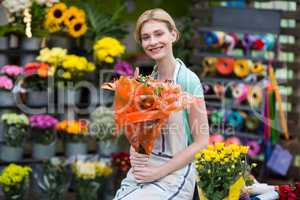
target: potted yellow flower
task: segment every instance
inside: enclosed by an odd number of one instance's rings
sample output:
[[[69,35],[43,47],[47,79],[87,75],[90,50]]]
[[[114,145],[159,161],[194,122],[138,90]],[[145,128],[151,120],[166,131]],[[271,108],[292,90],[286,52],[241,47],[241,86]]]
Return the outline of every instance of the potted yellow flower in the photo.
[[[224,200],[222,199],[238,200],[239,198],[242,187],[245,185],[245,180],[251,168],[251,166],[246,162],[246,157],[249,147],[240,145],[233,144],[225,147],[224,143],[216,143],[213,145],[208,145],[207,149],[205,149],[200,152],[196,154],[196,159],[195,163],[198,174],[198,184],[200,196],[200,200]]]
[[[87,162],[79,161],[75,161],[72,165],[72,172],[74,173],[75,179],[75,186],[76,200],[96,200],[100,198],[98,196],[100,192],[99,190],[100,188],[104,183],[106,177],[112,174],[112,168],[104,162],[98,161],[85,161]]]
[[[66,156],[74,156],[80,154],[86,154],[87,152],[87,144],[85,140],[88,133],[87,128],[87,123],[83,120],[63,120],[56,125],[56,128],[59,134],[62,135],[66,142],[65,147],[65,152]]]
[[[14,164],[10,164],[10,165],[3,169],[3,170],[0,176],[0,185],[2,186],[5,197],[9,200],[13,199],[16,200],[23,200],[29,187],[29,176],[31,172],[32,171],[30,167],[24,167]]]

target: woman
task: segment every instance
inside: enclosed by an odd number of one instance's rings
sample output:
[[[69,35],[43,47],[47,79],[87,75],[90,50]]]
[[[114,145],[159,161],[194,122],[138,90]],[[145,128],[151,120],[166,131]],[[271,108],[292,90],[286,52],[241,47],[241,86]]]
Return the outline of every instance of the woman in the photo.
[[[136,41],[142,46],[146,54],[156,62],[152,76],[160,80],[172,80],[175,84],[180,84],[183,90],[191,93],[198,98],[197,102],[184,111],[172,113],[165,128],[162,129],[160,137],[157,140],[152,153],[149,156],[137,153],[131,146],[130,153],[130,158],[132,167],[129,171],[126,178],[122,181],[120,189],[116,192],[115,200],[170,200],[168,199],[192,200],[194,192],[196,176],[195,169],[192,163],[195,154],[207,145],[209,133],[206,110],[201,83],[196,74],[189,70],[180,59],[175,59],[172,48],[173,44],[179,39],[179,34],[174,21],[168,13],[161,9],[152,9],[144,12],[139,18],[136,25],[135,36]],[[139,75],[137,69],[135,75]]]

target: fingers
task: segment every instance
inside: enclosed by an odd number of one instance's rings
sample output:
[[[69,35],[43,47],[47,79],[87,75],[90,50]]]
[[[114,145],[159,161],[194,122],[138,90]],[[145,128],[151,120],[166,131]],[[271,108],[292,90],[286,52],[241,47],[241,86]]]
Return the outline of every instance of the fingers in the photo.
[[[134,74],[134,78],[138,78],[139,74],[139,67],[136,67],[135,70]]]

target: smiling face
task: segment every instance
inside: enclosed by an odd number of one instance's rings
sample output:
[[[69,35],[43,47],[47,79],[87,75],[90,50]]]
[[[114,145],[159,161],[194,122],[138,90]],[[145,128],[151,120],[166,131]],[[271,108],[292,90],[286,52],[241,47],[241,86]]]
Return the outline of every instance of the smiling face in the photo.
[[[177,35],[176,31],[172,30],[168,28],[166,23],[161,21],[155,20],[150,20],[146,22],[145,22],[141,28],[140,35],[141,40],[141,44],[146,54],[151,58],[155,60],[160,60],[164,58],[169,56],[173,56],[172,44],[176,41],[176,37]]]

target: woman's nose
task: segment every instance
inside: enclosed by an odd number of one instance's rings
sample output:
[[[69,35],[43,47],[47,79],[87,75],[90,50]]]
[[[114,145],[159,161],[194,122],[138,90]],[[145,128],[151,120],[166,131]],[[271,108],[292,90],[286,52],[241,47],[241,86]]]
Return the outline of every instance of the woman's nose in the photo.
[[[155,45],[157,43],[157,39],[154,37],[150,37],[149,44],[151,45]]]

